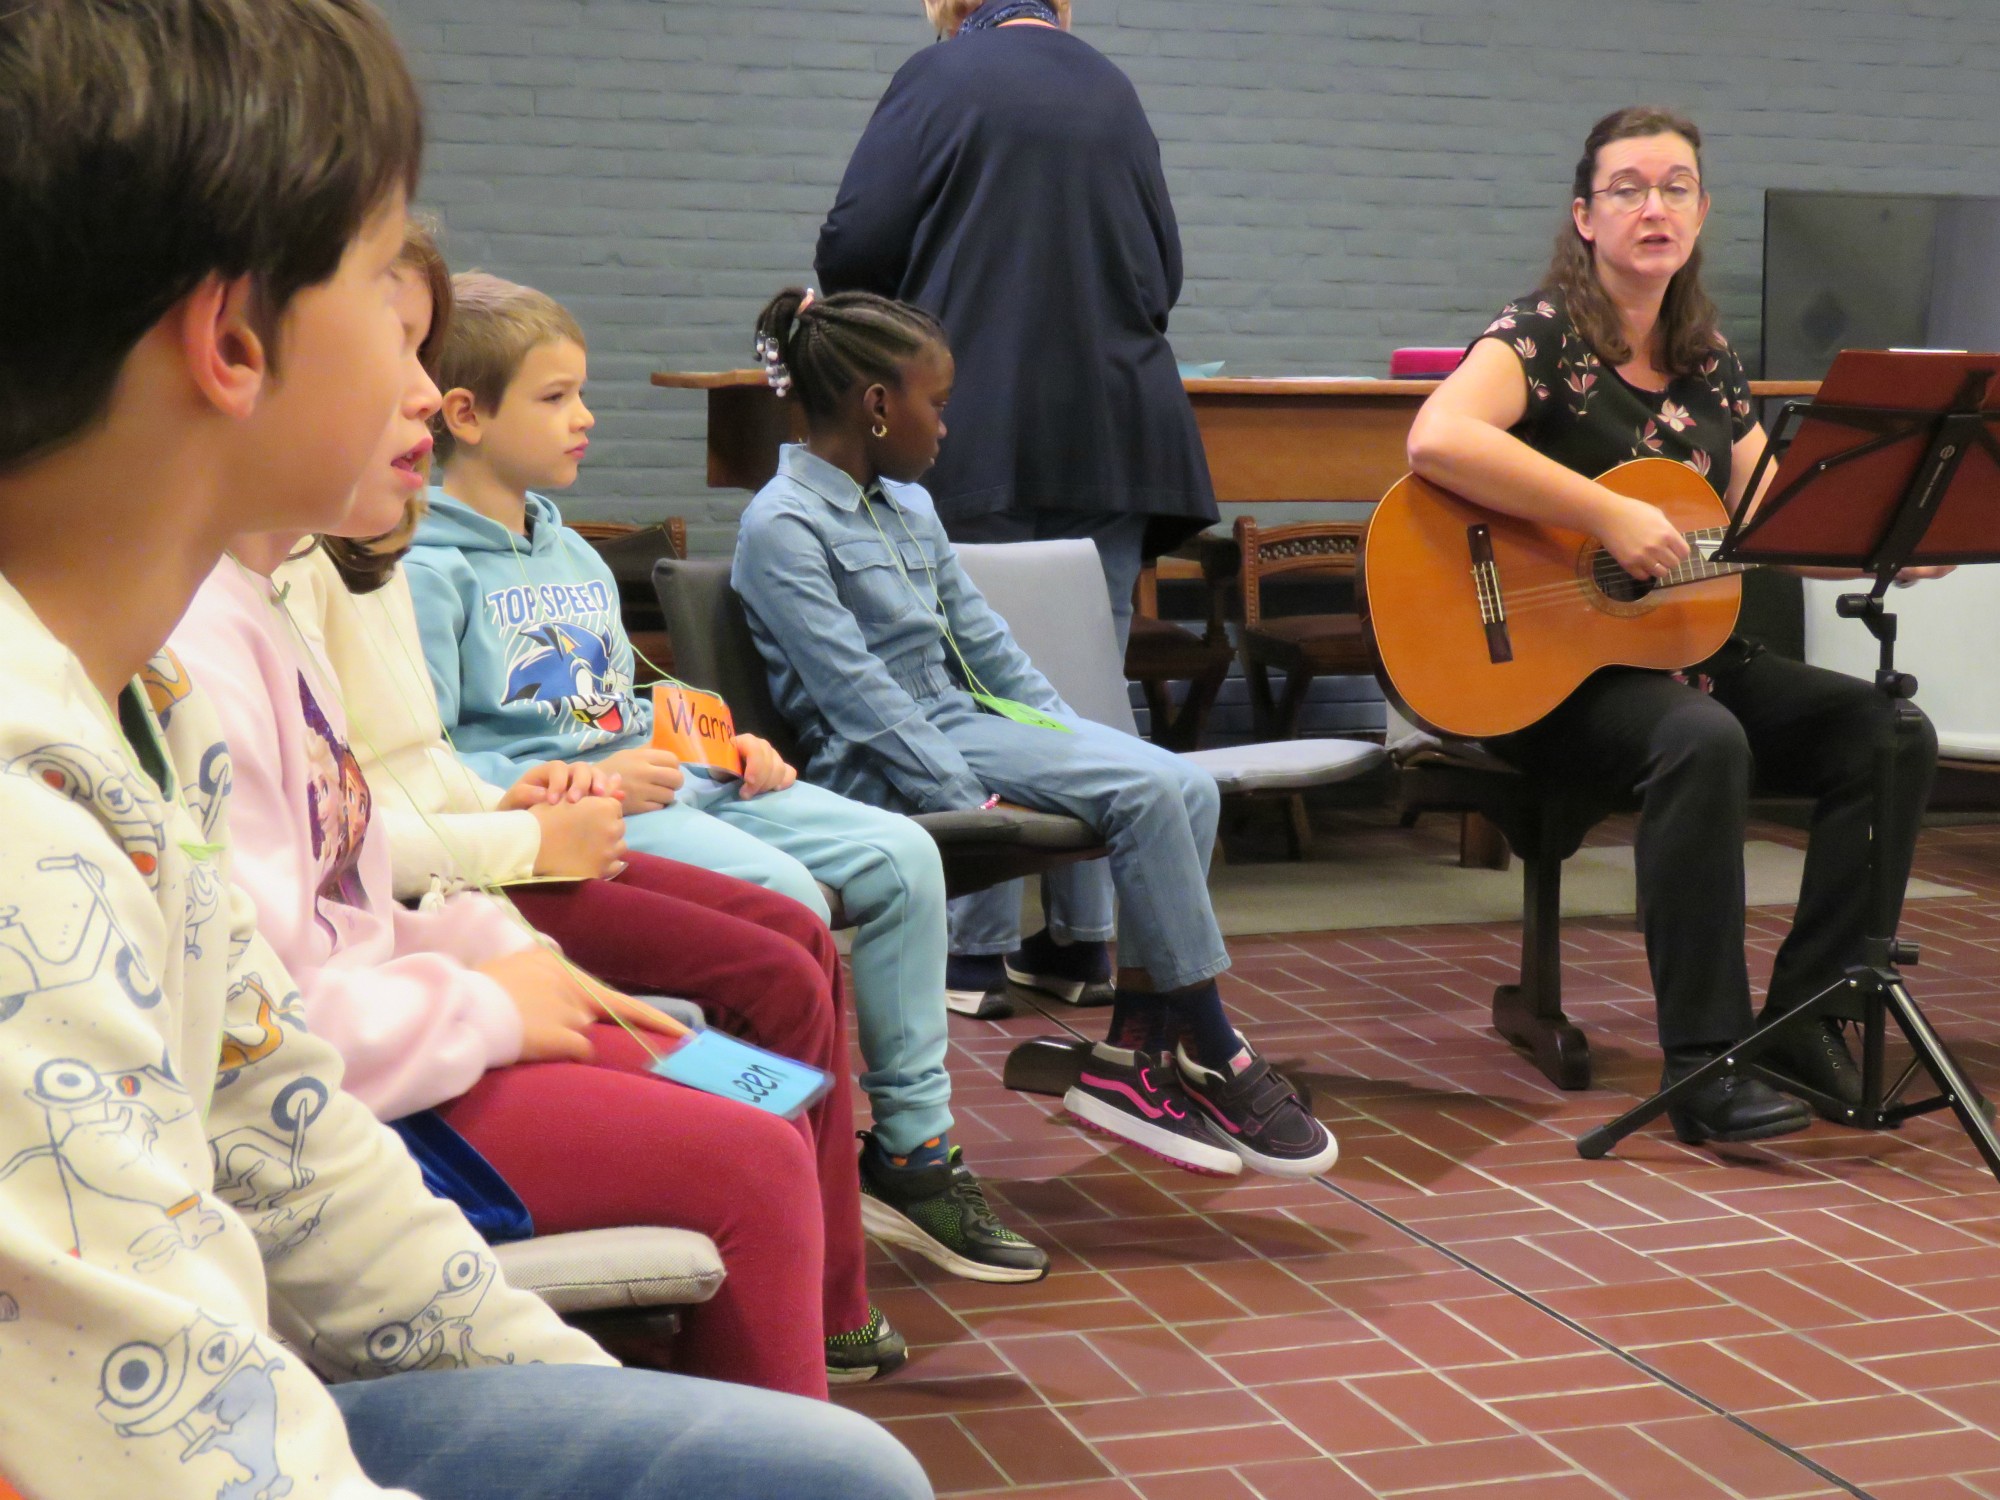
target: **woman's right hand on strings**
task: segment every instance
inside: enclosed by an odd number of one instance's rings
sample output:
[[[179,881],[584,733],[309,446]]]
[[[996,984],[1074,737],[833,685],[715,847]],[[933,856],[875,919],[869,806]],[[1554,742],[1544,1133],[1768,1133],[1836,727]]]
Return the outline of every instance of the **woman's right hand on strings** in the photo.
[[[1664,576],[1689,558],[1692,552],[1684,536],[1657,506],[1620,495],[1607,489],[1603,492],[1607,499],[1595,530],[1604,547],[1628,574],[1637,579],[1650,580]]]
[[[520,1014],[523,1032],[520,1061],[590,1061],[593,1051],[587,1029],[601,1017],[601,1011],[558,955],[538,944],[478,965],[476,970],[499,983],[508,993]]]
[[[616,752],[597,765],[621,778],[623,807],[627,815],[655,811],[670,804],[685,780],[680,761],[671,752],[651,746],[642,746]]]
[[[610,878],[623,868],[629,851],[624,836],[624,813],[619,801],[610,796],[590,795],[581,800],[534,804],[528,808],[541,827],[540,845],[534,865],[535,875],[579,879]]]

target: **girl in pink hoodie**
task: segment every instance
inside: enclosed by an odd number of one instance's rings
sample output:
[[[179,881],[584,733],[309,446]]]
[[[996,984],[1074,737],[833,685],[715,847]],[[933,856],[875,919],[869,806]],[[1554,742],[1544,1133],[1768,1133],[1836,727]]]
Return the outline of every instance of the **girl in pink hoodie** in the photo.
[[[674,1363],[689,1372],[824,1397],[821,1303],[823,1231],[813,1155],[804,1126],[650,1076],[649,1029],[664,1043],[663,1017],[641,1001],[580,981],[504,902],[474,891],[428,899],[415,911],[394,901],[389,850],[347,735],[336,682],[286,614],[284,594],[269,579],[302,538],[241,536],[198,593],[171,644],[214,701],[234,756],[232,820],[236,878],[256,901],[261,928],[301,988],[308,1024],[344,1054],[347,1086],[386,1120],[435,1106],[474,1146],[504,1159],[510,1142],[484,1123],[536,1120],[544,1159],[566,1165],[565,1181],[509,1179],[545,1230],[659,1223],[704,1231],[716,1242],[728,1274],[714,1299],[691,1311]],[[396,306],[406,329],[410,376],[404,399],[356,490],[348,529],[360,536],[387,532],[419,488],[439,394],[418,360],[434,311],[419,230],[394,273]],[[591,1184],[580,1208],[575,1183]]]

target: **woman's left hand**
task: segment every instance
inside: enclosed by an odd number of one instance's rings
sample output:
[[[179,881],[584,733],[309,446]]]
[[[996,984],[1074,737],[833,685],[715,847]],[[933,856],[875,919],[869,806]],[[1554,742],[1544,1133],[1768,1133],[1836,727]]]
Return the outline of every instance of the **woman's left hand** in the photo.
[[[1893,581],[1897,587],[1907,587],[1921,581],[1940,579],[1955,571],[1956,565],[1922,565],[1900,569]]]
[[[797,771],[783,759],[769,742],[755,735],[737,734],[732,741],[743,762],[743,777],[738,796],[745,799],[791,787],[797,780]]]

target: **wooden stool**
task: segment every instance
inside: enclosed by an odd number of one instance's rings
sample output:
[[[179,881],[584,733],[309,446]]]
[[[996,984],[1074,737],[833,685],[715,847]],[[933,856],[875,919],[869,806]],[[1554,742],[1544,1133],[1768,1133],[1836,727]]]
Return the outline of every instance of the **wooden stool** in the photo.
[[[1405,814],[1434,811],[1480,814],[1498,828],[1522,864],[1523,887],[1521,956],[1518,981],[1495,988],[1491,1011],[1494,1030],[1526,1053],[1553,1084],[1568,1091],[1589,1088],[1591,1073],[1588,1038],[1566,1017],[1562,1007],[1560,932],[1561,873],[1563,861],[1579,847],[1586,832],[1612,808],[1587,809],[1534,784],[1529,778],[1471,742],[1454,741],[1399,753],[1397,795]]]

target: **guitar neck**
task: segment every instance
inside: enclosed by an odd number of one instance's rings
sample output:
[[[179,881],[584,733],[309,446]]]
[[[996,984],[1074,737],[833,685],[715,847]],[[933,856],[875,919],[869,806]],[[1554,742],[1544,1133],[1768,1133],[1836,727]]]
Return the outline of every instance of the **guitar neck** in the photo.
[[[1669,587],[1748,572],[1763,564],[1714,561],[1712,555],[1725,539],[1727,527],[1710,527],[1682,533],[1690,548],[1690,558],[1656,581],[1655,587]]]

